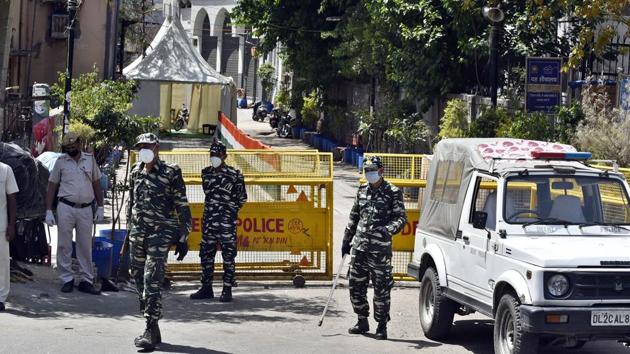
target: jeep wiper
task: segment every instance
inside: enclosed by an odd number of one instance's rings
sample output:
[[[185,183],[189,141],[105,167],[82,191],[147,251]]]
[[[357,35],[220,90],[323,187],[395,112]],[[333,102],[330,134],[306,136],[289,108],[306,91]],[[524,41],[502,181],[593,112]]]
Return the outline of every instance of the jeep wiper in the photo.
[[[583,223],[579,225],[579,228],[581,232],[584,227],[597,226],[605,226],[614,227],[630,232],[630,229],[624,227],[619,224],[602,222],[586,222],[588,223]]]
[[[558,224],[563,225],[566,227],[571,224],[571,222],[564,220],[553,218],[548,217],[546,218],[539,218],[536,220],[528,222],[523,224],[523,228],[525,228],[532,225],[543,224]]]

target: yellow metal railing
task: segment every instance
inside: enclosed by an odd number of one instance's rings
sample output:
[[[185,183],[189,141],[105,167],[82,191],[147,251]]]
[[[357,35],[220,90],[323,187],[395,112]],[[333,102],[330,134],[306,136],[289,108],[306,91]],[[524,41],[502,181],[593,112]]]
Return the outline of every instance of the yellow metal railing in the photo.
[[[333,192],[333,161],[331,153],[321,153],[315,150],[228,150],[226,163],[240,170],[245,179],[248,201],[239,213],[237,221],[237,279],[290,279],[298,275],[308,279],[327,280],[332,278]],[[163,161],[177,164],[182,171],[187,189],[187,195],[193,216],[193,229],[189,239],[190,253],[181,263],[169,258],[169,273],[175,277],[198,277],[201,271],[199,253],[203,222],[204,194],[201,184],[201,170],[210,164],[209,152],[196,150],[174,150],[159,153]],[[217,251],[216,273],[221,274],[222,255]],[[135,153],[130,160],[135,162]]]

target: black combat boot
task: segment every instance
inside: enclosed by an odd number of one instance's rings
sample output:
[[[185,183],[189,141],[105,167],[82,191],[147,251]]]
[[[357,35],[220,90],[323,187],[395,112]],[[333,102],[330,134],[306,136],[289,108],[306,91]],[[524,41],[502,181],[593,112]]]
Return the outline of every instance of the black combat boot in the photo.
[[[387,338],[387,321],[384,321],[379,323],[377,328],[375,338],[378,340],[386,340]]]
[[[143,335],[135,339],[134,343],[136,347],[141,348],[145,350],[154,350],[157,344],[159,344],[161,341],[158,324],[158,320],[147,319],[146,329]]]
[[[190,295],[190,299],[196,300],[199,299],[210,299],[214,298],[213,289],[212,290],[212,285],[202,285],[202,287],[196,292]]]
[[[353,334],[363,334],[369,331],[369,323],[367,318],[359,318],[357,322],[353,327],[349,328],[348,333]]]
[[[222,302],[231,302],[232,300],[232,296],[231,287],[225,286],[224,285],[219,301]]]

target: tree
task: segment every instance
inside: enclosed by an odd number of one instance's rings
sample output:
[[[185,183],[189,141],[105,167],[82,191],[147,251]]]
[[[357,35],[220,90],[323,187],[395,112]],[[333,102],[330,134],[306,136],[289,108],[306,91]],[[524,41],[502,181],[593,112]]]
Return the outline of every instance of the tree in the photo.
[[[144,132],[157,130],[158,119],[127,114],[132,107],[132,101],[135,96],[135,82],[127,80],[100,80],[97,70],[73,78],[71,97],[70,123],[86,131],[80,122],[94,129],[93,140],[95,147],[97,162],[102,163],[112,146],[121,145],[127,150],[133,146],[135,137]],[[61,100],[64,94],[65,78],[64,73],[59,73],[57,83],[52,86],[52,95]]]
[[[270,99],[269,95],[270,95],[274,85],[275,79],[274,81],[275,68],[269,63],[265,63],[260,66],[258,70],[258,76],[261,80],[262,92],[263,99]]]
[[[230,15],[238,23],[244,26],[253,28],[254,35],[261,37],[260,46],[261,52],[269,52],[275,48],[277,43],[281,43],[283,50],[282,55],[289,69],[306,84],[300,88],[308,93],[313,89],[325,87],[336,78],[339,68],[330,54],[331,50],[339,44],[339,40],[331,35],[336,23],[326,21],[326,17],[337,16],[343,11],[340,6],[332,5],[320,0],[306,0],[302,1],[284,0],[240,0]]]

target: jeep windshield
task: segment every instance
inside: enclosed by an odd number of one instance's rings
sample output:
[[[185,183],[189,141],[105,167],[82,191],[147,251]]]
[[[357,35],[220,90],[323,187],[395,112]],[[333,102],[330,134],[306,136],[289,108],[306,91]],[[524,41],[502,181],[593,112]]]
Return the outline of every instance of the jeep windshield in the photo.
[[[525,228],[532,225],[560,225],[566,228],[573,225],[578,226],[580,231],[585,232],[598,226],[625,232],[630,232],[630,203],[623,184],[620,179],[604,176],[591,176],[548,174],[532,174],[507,177],[504,198],[503,219],[509,224],[520,224]]]

